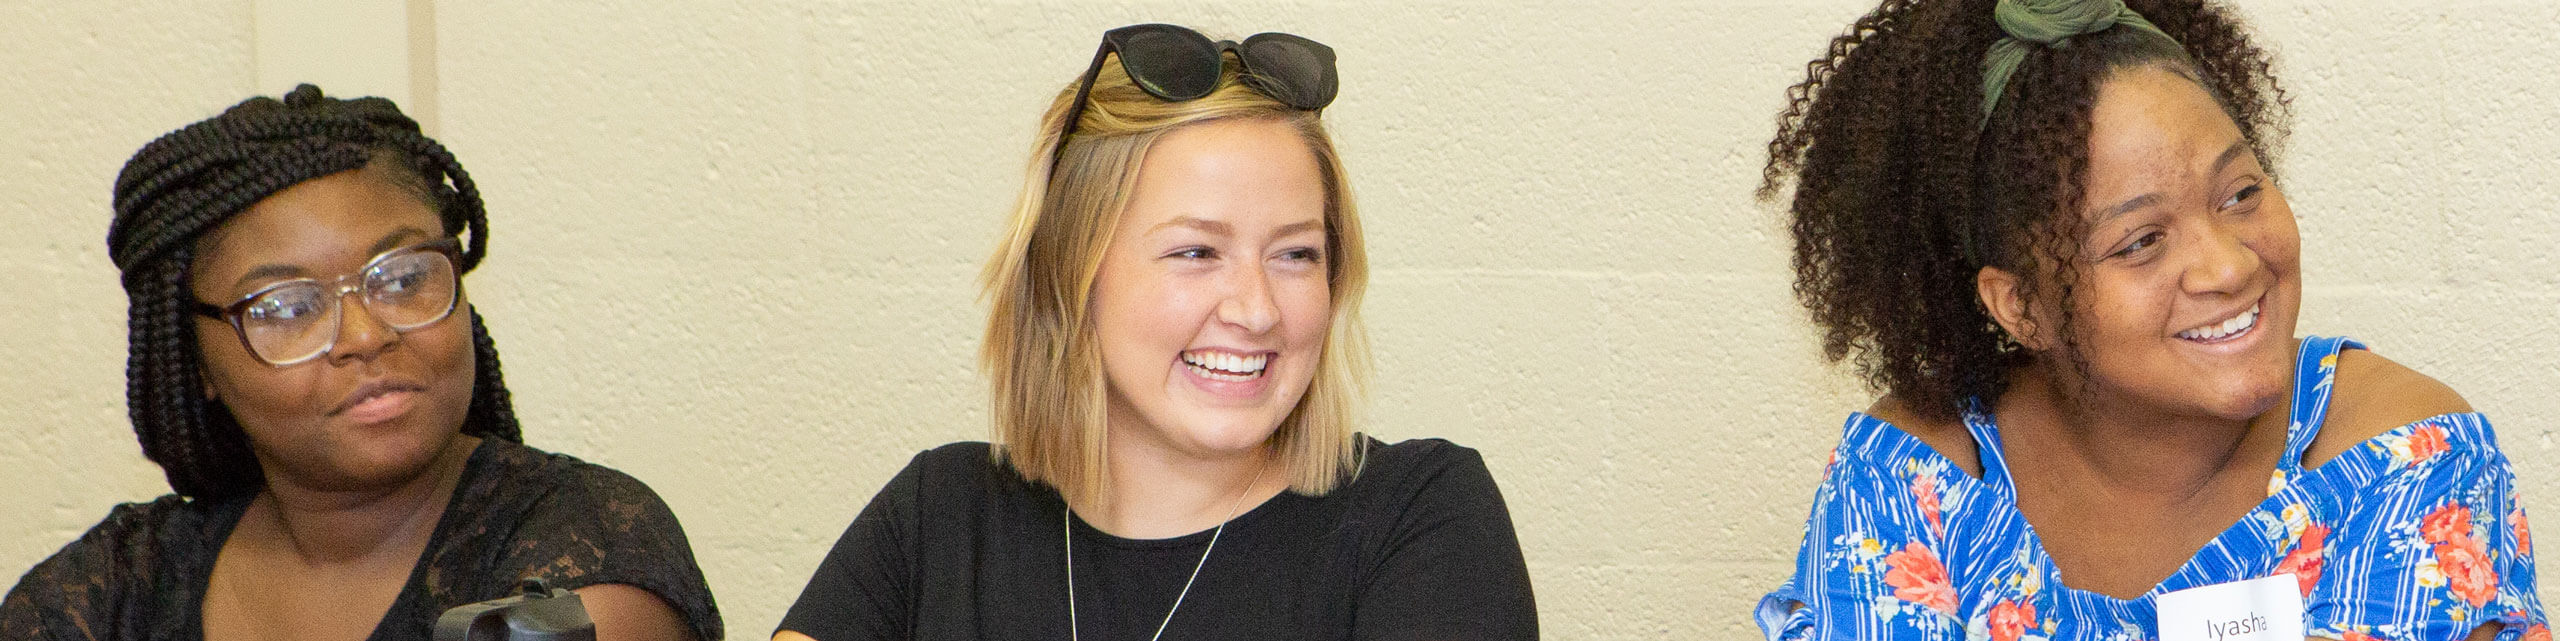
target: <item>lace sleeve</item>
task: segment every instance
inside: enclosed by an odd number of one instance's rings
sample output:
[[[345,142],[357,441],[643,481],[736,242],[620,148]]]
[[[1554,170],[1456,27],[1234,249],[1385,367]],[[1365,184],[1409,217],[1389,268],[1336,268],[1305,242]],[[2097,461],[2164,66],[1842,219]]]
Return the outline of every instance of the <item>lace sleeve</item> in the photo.
[[[192,614],[192,599],[179,588],[196,585],[210,569],[218,543],[206,541],[203,527],[209,503],[195,505],[171,496],[152,502],[119,505],[86,533],[25,573],[0,604],[0,639],[36,639],[50,641],[105,641],[169,637],[178,629],[195,622],[194,616],[169,616],[177,611]],[[235,516],[237,504],[212,510]]]
[[[525,518],[505,567],[522,568],[520,577],[543,577],[557,587],[573,588],[605,584],[626,584],[645,589],[662,598],[692,625],[699,640],[721,640],[723,631],[716,606],[681,527],[672,511],[653,491],[634,478],[611,470],[589,467],[596,471],[573,483],[565,483]]]
[[[719,613],[680,524],[668,506],[643,483],[626,474],[565,456],[501,444],[489,473],[467,477],[448,514],[470,519],[448,534],[426,587],[441,608],[506,596],[522,578],[543,578],[555,587],[572,589],[601,584],[624,584],[644,589],[665,601],[705,641],[722,639],[723,629]]]
[[[84,545],[90,541],[86,537],[26,572],[0,605],[0,638],[58,641],[99,641],[93,632],[111,630],[115,627],[106,615],[113,611],[110,568],[104,553]]]

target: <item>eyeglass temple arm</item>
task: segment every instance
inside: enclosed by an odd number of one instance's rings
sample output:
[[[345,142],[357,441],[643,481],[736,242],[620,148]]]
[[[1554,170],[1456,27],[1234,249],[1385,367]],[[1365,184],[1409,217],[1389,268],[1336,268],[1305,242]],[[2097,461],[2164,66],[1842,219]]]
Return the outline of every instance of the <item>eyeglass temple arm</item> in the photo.
[[[1091,90],[1098,79],[1098,75],[1108,56],[1115,48],[1110,39],[1106,38],[1097,48],[1096,54],[1078,83],[1078,90],[1065,114],[1053,144],[1051,161],[1047,173],[1054,176],[1069,135],[1073,133],[1089,98]]]

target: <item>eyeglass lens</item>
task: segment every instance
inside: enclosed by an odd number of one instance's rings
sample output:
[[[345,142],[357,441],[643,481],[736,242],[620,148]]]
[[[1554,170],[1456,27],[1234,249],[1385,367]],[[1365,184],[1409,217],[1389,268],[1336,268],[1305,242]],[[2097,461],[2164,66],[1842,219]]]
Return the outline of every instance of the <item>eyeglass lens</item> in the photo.
[[[339,302],[345,292],[315,281],[298,281],[271,289],[254,298],[239,315],[240,331],[258,357],[272,364],[285,365],[313,358],[333,347],[341,326]],[[406,331],[437,322],[449,314],[455,302],[458,283],[452,261],[440,252],[416,251],[386,257],[364,271],[358,291],[369,315],[396,331]]]

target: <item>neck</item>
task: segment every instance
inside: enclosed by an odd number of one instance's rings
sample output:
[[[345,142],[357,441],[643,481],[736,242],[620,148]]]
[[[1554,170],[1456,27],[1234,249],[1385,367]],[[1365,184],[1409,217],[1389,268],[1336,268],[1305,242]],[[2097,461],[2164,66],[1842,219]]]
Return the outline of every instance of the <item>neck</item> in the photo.
[[[349,489],[320,487],[294,481],[289,475],[270,474],[267,487],[253,502],[248,517],[266,516],[258,526],[279,538],[294,554],[310,565],[332,565],[371,560],[385,555],[414,557],[430,538],[458,481],[470,453],[480,441],[476,437],[458,436],[444,447],[419,475],[380,487]]]
[[[1194,457],[1129,441],[1138,439],[1113,439],[1110,452],[1108,487],[1101,504],[1072,506],[1092,526],[1114,536],[1139,539],[1172,538],[1213,528],[1287,489],[1287,481],[1278,470],[1269,469],[1278,464],[1267,446],[1228,457]]]
[[[2003,432],[2011,451],[2033,452],[2045,468],[2064,470],[2130,496],[2177,500],[2200,494],[2222,474],[2236,468],[2258,466],[2282,448],[2284,433],[2282,406],[2243,420],[2170,411],[2154,404],[2110,394],[2084,383],[2069,364],[2031,366],[2016,377],[1996,409],[2004,425],[2022,428]]]

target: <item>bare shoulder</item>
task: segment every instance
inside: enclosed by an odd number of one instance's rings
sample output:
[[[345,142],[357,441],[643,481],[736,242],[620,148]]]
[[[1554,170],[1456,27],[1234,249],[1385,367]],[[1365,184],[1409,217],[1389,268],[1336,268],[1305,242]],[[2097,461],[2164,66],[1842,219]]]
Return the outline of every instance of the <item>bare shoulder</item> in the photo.
[[[2305,467],[2315,467],[2365,441],[2402,426],[2434,416],[2473,411],[2467,401],[2446,384],[2424,374],[2366,350],[2348,349],[2339,353],[2333,393],[2324,423],[2317,438],[2306,450],[2303,460]]]
[[[1885,421],[1916,438],[1970,476],[1979,478],[1982,472],[1976,443],[1960,419],[1930,418],[1897,396],[1889,394],[1875,401],[1865,412],[1869,416]]]

